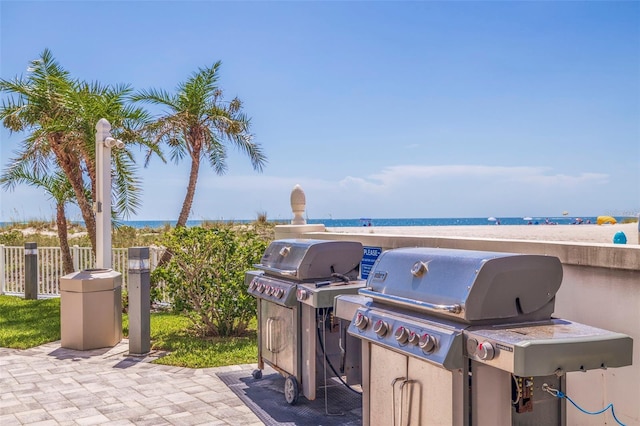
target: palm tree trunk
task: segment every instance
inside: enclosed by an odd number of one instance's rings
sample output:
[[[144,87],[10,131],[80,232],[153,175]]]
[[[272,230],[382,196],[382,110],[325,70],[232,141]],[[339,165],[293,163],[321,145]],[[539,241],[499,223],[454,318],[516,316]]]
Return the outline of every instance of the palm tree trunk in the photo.
[[[67,232],[67,223],[64,204],[60,203],[56,203],[56,218],[58,238],[59,238],[63,264],[63,273],[66,275],[72,273],[74,270],[73,262],[70,251]]]
[[[198,176],[200,163],[200,153],[198,149],[198,152],[193,152],[188,186],[187,191],[179,217],[175,227],[185,227],[192,207]]]
[[[185,227],[190,213],[194,197],[198,177],[200,162],[200,151],[196,152],[194,150],[193,154],[187,191],[179,217],[175,227]],[[170,251],[165,251],[158,262],[158,266],[165,265],[172,257]]]
[[[86,197],[82,176],[82,172],[80,160],[77,154],[69,151],[69,147],[66,146],[59,135],[54,134],[48,138],[53,151],[56,156],[59,165],[67,177],[72,187],[91,242],[93,252],[96,253],[96,223],[92,205]]]

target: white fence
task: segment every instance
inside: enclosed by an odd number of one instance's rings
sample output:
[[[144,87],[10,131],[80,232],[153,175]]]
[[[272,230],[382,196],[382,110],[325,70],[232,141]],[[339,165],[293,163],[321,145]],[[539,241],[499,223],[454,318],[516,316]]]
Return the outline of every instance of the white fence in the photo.
[[[19,295],[24,295],[25,289],[25,258],[24,247],[17,247],[0,245],[0,294]],[[44,297],[59,296],[59,280],[63,273],[61,250],[59,247],[38,247],[37,252],[38,266],[37,270],[38,276],[38,297]],[[74,271],[95,267],[95,257],[90,247],[71,246]],[[127,287],[128,275],[127,248],[113,248],[112,253],[112,269],[121,273],[123,292]],[[150,247],[150,270],[154,269],[164,249],[157,247]]]

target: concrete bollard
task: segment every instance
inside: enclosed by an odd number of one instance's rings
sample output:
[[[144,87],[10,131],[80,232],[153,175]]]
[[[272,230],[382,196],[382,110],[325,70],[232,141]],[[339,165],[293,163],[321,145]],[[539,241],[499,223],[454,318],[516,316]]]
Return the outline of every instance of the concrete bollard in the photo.
[[[24,246],[25,262],[25,299],[30,300],[37,300],[38,296],[38,280],[37,265],[38,267],[37,243],[33,242],[26,242]]]
[[[143,355],[150,352],[150,311],[151,307],[150,298],[150,272],[149,251],[149,247],[133,247],[128,249],[128,280],[127,285],[128,289],[129,323],[129,353],[132,355]]]

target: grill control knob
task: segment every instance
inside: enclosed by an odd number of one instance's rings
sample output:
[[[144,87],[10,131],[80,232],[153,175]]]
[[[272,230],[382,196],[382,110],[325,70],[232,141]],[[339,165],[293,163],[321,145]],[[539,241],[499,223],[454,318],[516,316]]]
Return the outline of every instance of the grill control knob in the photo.
[[[265,289],[265,284],[263,283],[259,283],[257,286],[257,291],[261,293],[263,293]]]
[[[265,288],[264,293],[269,296],[272,295],[274,288],[272,286],[268,285],[266,285]]]
[[[396,329],[396,331],[394,335],[395,339],[402,345],[406,344],[408,342],[410,334],[410,331],[406,328],[403,326],[401,326]]]
[[[480,343],[477,348],[477,356],[482,360],[491,360],[495,357],[495,352],[494,348],[491,343],[490,343],[486,341],[481,343]]]
[[[411,332],[409,336],[408,343],[412,344],[413,345],[418,345],[420,337],[419,335],[414,332]]]
[[[369,321],[368,319],[363,313],[359,312],[356,317],[354,323],[354,324],[359,330],[363,330],[367,328]]]
[[[373,330],[379,337],[383,337],[387,334],[388,328],[388,324],[384,321],[380,319],[380,320],[376,321],[375,326],[374,324]]]
[[[419,342],[419,346],[425,354],[429,354],[433,352],[434,352],[437,347],[437,342],[435,338],[431,335],[427,333],[425,333],[420,337]]]
[[[282,298],[284,294],[284,290],[281,288],[277,288],[274,293],[275,297],[278,298]]]
[[[257,279],[255,278],[250,282],[249,289],[250,290],[254,290],[258,284]]]
[[[309,293],[304,289],[300,289],[302,288],[298,289],[297,290],[297,299],[301,301],[305,300],[309,297]]]

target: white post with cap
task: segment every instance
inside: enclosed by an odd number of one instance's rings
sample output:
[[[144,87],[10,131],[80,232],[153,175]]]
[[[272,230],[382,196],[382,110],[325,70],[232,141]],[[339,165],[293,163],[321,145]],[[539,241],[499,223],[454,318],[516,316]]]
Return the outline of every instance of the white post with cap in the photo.
[[[94,201],[94,210],[96,217],[96,268],[111,268],[112,264],[111,245],[112,245],[111,234],[111,147],[123,148],[125,143],[112,137],[110,132],[111,128],[110,122],[103,118],[98,121],[96,125],[96,198]]]

